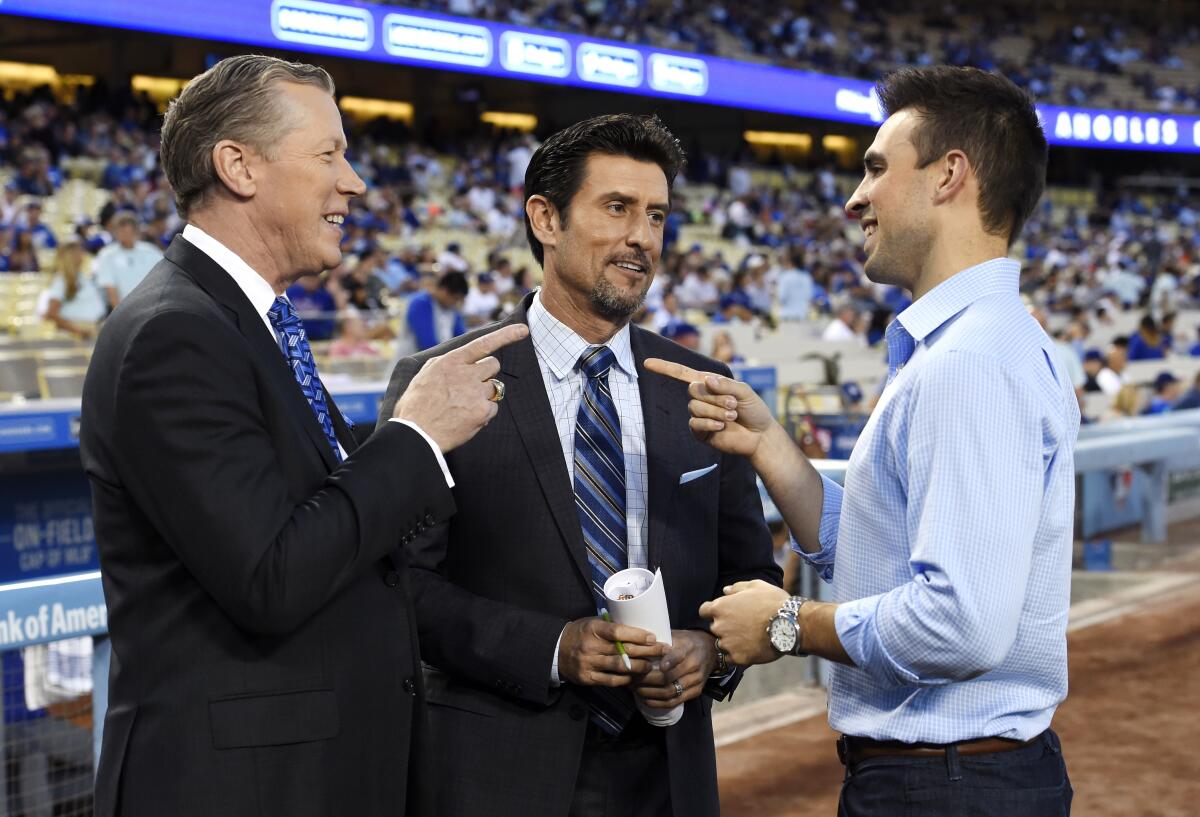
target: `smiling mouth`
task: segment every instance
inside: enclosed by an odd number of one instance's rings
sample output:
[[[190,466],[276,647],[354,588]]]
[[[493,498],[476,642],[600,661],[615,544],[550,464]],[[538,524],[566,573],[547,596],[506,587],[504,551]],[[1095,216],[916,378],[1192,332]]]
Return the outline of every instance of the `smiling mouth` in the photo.
[[[323,217],[325,222],[342,229],[345,218],[342,214],[328,214]]]
[[[632,275],[645,275],[648,271],[648,267],[638,262],[623,260],[609,262],[614,266]]]

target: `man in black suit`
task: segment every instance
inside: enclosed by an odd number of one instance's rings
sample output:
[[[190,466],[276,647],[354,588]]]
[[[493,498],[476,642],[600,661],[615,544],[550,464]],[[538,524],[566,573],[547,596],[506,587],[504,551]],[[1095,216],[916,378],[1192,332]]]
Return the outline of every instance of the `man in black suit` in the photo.
[[[423,713],[416,635],[399,541],[449,517],[455,508],[443,455],[471,437],[496,414],[493,349],[524,335],[523,328],[431,361],[399,405],[385,407],[391,421],[360,446],[322,385],[303,329],[283,293],[296,279],[339,264],[342,219],[363,185],[350,166],[331,79],[323,69],[246,55],[222,61],[189,84],[167,113],[162,130],[162,159],[187,225],[143,283],[115,310],[99,337],[84,389],[80,452],[93,489],[95,523],[113,648],[109,704],[96,788],[96,813],[102,817],[403,815],[416,790],[406,772],[419,756],[411,750]]]
[[[594,817],[650,815],[705,817],[719,814],[709,696],[729,693],[739,676],[723,663],[697,608],[728,584],[751,576],[781,583],[753,476],[743,461],[707,450],[689,431],[684,385],[642,370],[647,356],[720,365],[628,323],[643,301],[661,254],[671,184],[683,159],[678,142],[656,118],[621,115],[589,119],[552,136],[533,156],[526,177],[526,223],[530,244],[544,271],[544,285],[503,322],[399,363],[386,395],[389,402],[407,393],[428,356],[512,326],[529,325],[530,337],[498,353],[509,396],[497,421],[447,457],[456,476],[457,517],[418,536],[408,550],[430,707],[430,750],[441,817]],[[625,566],[662,570],[673,629],[670,650],[643,630],[610,624],[597,617],[604,577]],[[633,693],[664,712],[682,704],[682,720],[665,728],[650,725],[633,707]],[[627,667],[616,649],[620,639],[632,660]]]

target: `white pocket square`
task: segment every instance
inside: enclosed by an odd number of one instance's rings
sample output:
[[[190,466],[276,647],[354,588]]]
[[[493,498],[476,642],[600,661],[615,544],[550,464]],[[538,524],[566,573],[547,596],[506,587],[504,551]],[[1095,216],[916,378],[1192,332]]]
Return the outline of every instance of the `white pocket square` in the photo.
[[[715,463],[707,467],[683,473],[680,478],[679,483],[681,485],[686,484],[708,474],[717,468],[717,464]]]

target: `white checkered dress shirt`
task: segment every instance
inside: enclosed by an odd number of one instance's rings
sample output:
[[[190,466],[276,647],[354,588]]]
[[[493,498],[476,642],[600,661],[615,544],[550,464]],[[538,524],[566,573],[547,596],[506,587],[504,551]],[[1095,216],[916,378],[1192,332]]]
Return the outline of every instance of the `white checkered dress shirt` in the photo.
[[[609,386],[620,421],[625,464],[628,567],[646,568],[648,564],[646,544],[647,507],[647,466],[644,425],[637,373],[630,343],[630,330],[627,324],[607,344],[618,364],[608,373]],[[573,484],[574,450],[576,423],[584,382],[578,363],[586,350],[594,347],[554,317],[542,306],[539,292],[534,298],[527,312],[528,325],[560,440],[568,472]]]
[[[911,742],[947,743],[987,736],[1029,740],[1047,728],[1067,689],[1066,630],[1070,591],[1074,497],[1073,453],[1080,416],[1071,384],[1048,337],[1027,312],[1018,295],[1019,264],[997,258],[952,276],[901,313],[887,331],[891,380],[854,449],[843,488],[826,479],[819,552],[806,557],[832,584],[838,636],[857,667],[830,665],[830,726],[846,734]]]

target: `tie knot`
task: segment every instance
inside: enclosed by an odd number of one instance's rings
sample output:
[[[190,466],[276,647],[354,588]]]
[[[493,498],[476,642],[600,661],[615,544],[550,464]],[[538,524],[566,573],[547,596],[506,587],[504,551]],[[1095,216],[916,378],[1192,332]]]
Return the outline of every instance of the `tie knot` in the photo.
[[[589,378],[602,378],[606,376],[609,370],[615,363],[615,357],[607,346],[599,346],[588,350],[580,359],[580,365],[585,375]]]
[[[290,302],[283,296],[278,296],[269,310],[268,315],[271,321],[272,325],[279,329],[286,327],[299,322],[299,319],[294,310]]]

